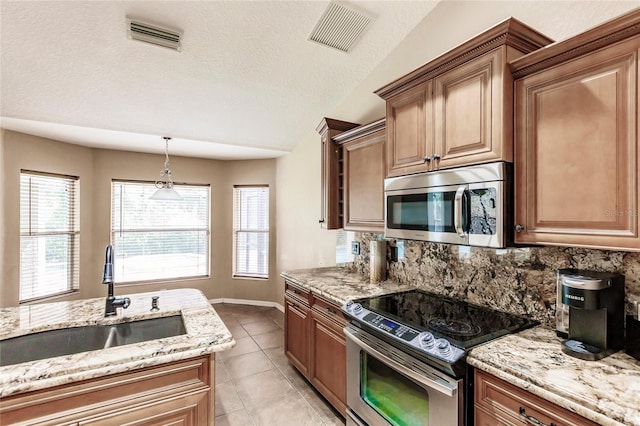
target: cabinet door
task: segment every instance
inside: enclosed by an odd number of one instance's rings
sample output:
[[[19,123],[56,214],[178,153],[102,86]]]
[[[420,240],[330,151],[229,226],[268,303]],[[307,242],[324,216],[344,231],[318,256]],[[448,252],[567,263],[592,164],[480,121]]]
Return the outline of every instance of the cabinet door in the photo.
[[[308,378],[309,356],[309,308],[297,301],[285,296],[285,354],[292,364],[304,375]]]
[[[339,312],[339,308],[328,305],[316,304],[312,310],[311,329],[312,353],[311,358],[310,379],[312,383],[342,415],[346,415],[346,349],[345,336],[342,329],[344,325],[332,319],[322,312],[327,308],[334,312],[333,316]]]
[[[640,249],[638,196],[638,103],[637,72],[640,37],[595,52],[580,58],[518,80],[516,84],[515,208],[516,242],[582,246],[604,248]]]
[[[345,187],[345,218],[344,229],[354,231],[382,232],[384,225],[384,197],[385,157],[385,131],[381,130],[367,136],[344,145]]]
[[[431,159],[433,142],[432,87],[432,82],[430,81],[424,84],[395,96],[387,101],[387,177],[396,176],[430,170],[430,161],[425,161],[426,158]]]
[[[95,419],[91,419],[78,423],[82,426],[104,426],[117,425],[146,426],[196,426],[213,424],[213,416],[209,419],[207,411],[211,392],[203,391],[155,402],[104,414]]]
[[[434,79],[434,113],[436,126],[435,135],[435,158],[434,167],[443,168],[499,160],[512,161],[512,149],[502,144],[512,144],[511,139],[503,141],[503,125],[511,127],[512,117],[504,115],[503,106],[503,77],[505,73],[505,57],[506,47],[501,47],[439,76]],[[512,90],[508,90],[509,97],[508,104],[511,103]],[[507,131],[509,138],[511,133]]]

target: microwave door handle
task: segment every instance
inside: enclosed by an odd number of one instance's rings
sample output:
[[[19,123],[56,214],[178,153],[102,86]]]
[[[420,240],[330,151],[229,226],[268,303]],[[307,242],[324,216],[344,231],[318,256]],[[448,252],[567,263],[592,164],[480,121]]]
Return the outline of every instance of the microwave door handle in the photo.
[[[462,225],[463,219],[463,211],[462,202],[464,194],[466,190],[466,186],[460,186],[456,191],[454,199],[454,227],[457,234],[461,237],[465,237],[465,233]]]

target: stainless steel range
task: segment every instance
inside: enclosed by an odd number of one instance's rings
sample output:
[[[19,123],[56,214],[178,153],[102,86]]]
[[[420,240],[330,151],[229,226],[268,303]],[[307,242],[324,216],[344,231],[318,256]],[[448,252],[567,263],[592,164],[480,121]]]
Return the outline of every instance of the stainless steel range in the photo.
[[[347,381],[348,425],[457,426],[473,424],[473,405],[472,375],[466,361],[467,353],[472,347],[500,336],[524,329],[537,323],[530,320],[417,290],[358,300],[345,304],[342,309],[351,322],[345,329],[347,340]]]

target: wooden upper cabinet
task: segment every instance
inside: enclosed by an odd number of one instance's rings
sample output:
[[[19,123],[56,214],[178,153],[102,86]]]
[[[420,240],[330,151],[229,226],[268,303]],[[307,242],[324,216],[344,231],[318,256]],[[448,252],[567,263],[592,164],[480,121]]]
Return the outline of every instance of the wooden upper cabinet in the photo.
[[[334,136],[358,126],[358,124],[327,118],[323,118],[316,129],[321,137],[321,209],[319,222],[323,228],[330,229],[338,229],[343,227],[343,153],[333,140]]]
[[[344,174],[344,229],[353,231],[384,232],[384,195],[385,159],[385,142],[386,138],[385,125],[385,118],[366,125],[360,126],[336,136],[333,140],[343,148]]]
[[[636,11],[554,46],[553,51],[530,55],[512,63],[514,74],[521,77],[516,81],[515,90],[516,141],[515,146],[515,204],[516,242],[618,249],[640,250],[638,188],[640,176],[638,157],[638,61],[640,50],[640,12]],[[628,27],[635,28],[635,35],[629,33]]]
[[[387,177],[500,160],[513,162],[513,82],[507,62],[546,45],[552,41],[514,18],[510,18],[375,92],[387,101]]]
[[[433,147],[432,82],[428,81],[419,86],[388,99],[386,107],[387,124],[386,167],[386,176],[392,176],[403,175],[428,170]]]

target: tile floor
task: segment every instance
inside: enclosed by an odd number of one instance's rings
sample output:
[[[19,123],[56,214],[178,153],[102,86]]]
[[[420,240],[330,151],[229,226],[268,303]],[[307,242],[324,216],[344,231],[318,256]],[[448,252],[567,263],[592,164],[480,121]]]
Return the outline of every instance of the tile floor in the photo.
[[[288,426],[344,425],[345,421],[330,405],[288,361],[284,354],[284,314],[274,308],[232,304],[214,304],[214,308],[223,320],[237,342],[236,346],[230,350],[218,353],[216,357],[215,404],[215,426]]]

